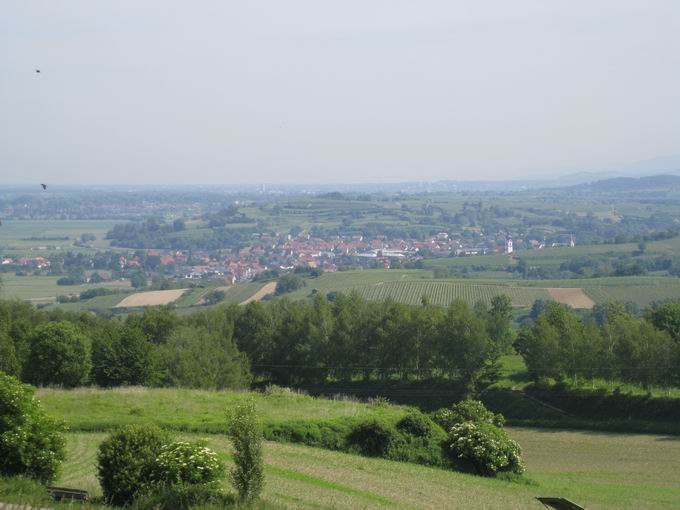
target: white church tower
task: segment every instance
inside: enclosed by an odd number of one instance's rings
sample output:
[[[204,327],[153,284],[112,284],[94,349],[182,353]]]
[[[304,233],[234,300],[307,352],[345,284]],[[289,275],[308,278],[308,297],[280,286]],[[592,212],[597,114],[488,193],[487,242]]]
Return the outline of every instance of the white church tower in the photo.
[[[512,254],[513,252],[513,242],[511,238],[508,238],[506,242],[506,254]]]

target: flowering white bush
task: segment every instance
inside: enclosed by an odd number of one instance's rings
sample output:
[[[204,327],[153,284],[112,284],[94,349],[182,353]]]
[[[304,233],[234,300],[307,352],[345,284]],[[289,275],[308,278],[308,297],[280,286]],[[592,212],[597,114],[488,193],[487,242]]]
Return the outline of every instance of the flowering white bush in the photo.
[[[522,474],[526,468],[521,457],[521,449],[518,443],[508,437],[506,433],[500,428],[488,423],[467,421],[454,425],[451,429],[449,436],[450,453],[456,458],[468,463],[477,473],[488,476],[494,476],[499,472],[510,472],[518,474]]]
[[[201,443],[193,443],[177,441],[162,447],[159,455],[153,464],[150,478],[153,483],[165,485],[185,484],[198,485],[219,485],[219,481],[224,471],[216,453]]]

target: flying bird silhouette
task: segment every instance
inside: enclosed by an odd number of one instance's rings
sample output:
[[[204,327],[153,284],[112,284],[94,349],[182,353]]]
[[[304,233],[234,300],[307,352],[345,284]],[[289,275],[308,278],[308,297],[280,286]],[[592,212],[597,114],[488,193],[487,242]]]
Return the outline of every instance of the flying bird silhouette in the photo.
[[[42,184],[41,182],[41,185],[43,189],[44,190],[48,189],[47,188],[47,185],[46,184]]]

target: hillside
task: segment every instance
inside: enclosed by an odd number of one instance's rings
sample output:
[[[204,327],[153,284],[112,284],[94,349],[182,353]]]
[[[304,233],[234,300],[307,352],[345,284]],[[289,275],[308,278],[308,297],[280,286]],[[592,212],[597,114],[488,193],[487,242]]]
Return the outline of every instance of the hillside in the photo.
[[[522,445],[528,468],[526,483],[490,479],[446,470],[353,455],[293,444],[267,442],[265,446],[266,484],[264,495],[265,508],[315,509],[324,508],[347,509],[366,508],[459,509],[480,508],[541,509],[536,496],[550,495],[567,497],[592,510],[676,508],[680,503],[680,489],[675,481],[680,455],[680,442],[664,436],[538,430],[523,428],[508,428],[509,434]],[[225,408],[247,395],[243,393],[178,390],[152,390],[130,388],[123,390],[40,390],[40,398],[48,412],[64,418],[72,430],[95,429],[108,430],[117,423],[154,421],[161,422],[176,430],[191,430],[196,424],[219,428]],[[331,401],[284,393],[269,396],[257,395],[258,405],[265,421],[292,419],[343,419],[375,413],[400,414],[403,408],[390,406],[373,406],[350,401]],[[68,435],[68,457],[58,484],[86,489],[96,496],[101,493],[95,476],[95,457],[98,444],[106,436],[102,433],[75,432]],[[231,461],[229,444],[221,434],[205,435],[183,433],[186,440],[204,438],[228,465]],[[10,501],[22,500],[9,494]]]

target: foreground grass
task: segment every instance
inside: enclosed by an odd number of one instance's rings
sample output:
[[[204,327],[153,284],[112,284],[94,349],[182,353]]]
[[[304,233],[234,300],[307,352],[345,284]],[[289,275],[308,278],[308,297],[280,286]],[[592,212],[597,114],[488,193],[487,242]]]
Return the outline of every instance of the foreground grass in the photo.
[[[508,433],[522,444],[528,466],[528,483],[502,481],[410,464],[363,457],[301,446],[268,442],[265,446],[266,485],[263,497],[265,508],[317,509],[322,508],[348,509],[367,508],[449,509],[539,509],[543,507],[533,498],[546,495],[567,497],[592,510],[627,509],[670,509],[680,507],[680,487],[677,483],[677,473],[680,468],[680,440],[660,436],[586,433],[510,428]],[[101,494],[96,477],[96,450],[105,434],[99,433],[68,434],[68,457],[57,484],[89,490],[95,496]],[[187,434],[186,439],[207,439],[210,447],[216,450],[227,465],[231,464],[230,445],[224,436]]]
[[[509,434],[522,445],[528,467],[526,481],[514,482],[483,478],[456,472],[410,464],[363,457],[298,445],[267,442],[266,446],[267,482],[264,498],[266,508],[461,508],[505,508],[509,509],[542,508],[533,499],[537,496],[561,496],[574,500],[589,509],[667,509],[680,507],[680,486],[676,481],[680,468],[680,439],[661,435],[621,434],[517,428],[508,428]],[[339,420],[367,417],[395,417],[404,413],[404,407],[372,405],[352,401],[317,399],[285,391],[268,395],[245,392],[215,392],[192,390],[128,388],[110,390],[88,389],[65,390],[41,389],[38,394],[48,413],[66,421],[73,432],[68,435],[68,458],[57,484],[85,489],[96,495],[101,493],[96,478],[95,459],[97,446],[106,434],[99,432],[124,423],[155,423],[179,432],[191,440],[205,438],[226,463],[230,463],[230,445],[223,434],[205,435],[223,430],[225,410],[241,399],[254,395],[264,423],[269,424],[288,421]]]
[[[51,415],[66,422],[71,430],[92,431],[106,431],[117,425],[151,423],[176,431],[199,432],[220,432],[224,431],[226,410],[246,398],[254,397],[260,414],[264,422],[272,423],[294,420],[328,420],[348,418],[389,417],[402,416],[406,411],[402,406],[371,405],[350,400],[317,399],[285,390],[270,395],[251,392],[217,391],[131,387],[110,389],[82,388],[72,390],[40,389],[37,394],[47,412]]]

